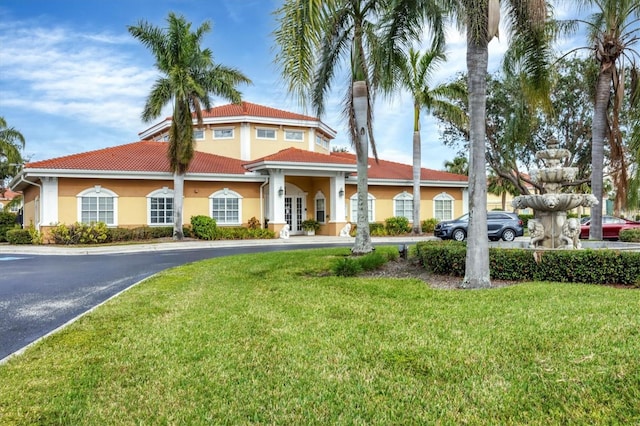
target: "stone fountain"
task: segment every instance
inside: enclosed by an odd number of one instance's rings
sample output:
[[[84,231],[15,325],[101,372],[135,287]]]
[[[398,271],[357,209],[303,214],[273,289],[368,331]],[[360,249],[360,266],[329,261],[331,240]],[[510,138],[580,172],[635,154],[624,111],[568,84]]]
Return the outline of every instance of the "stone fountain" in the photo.
[[[576,178],[578,169],[573,167],[561,167],[561,161],[571,155],[568,150],[559,148],[557,140],[552,138],[547,141],[547,149],[536,152],[536,159],[542,160],[546,167],[536,170],[530,170],[530,177],[533,182],[540,183],[545,190],[544,194],[523,195],[515,197],[512,203],[513,207],[519,209],[530,207],[534,210],[534,219],[529,220],[528,226],[531,239],[529,248],[574,248],[578,249],[582,247],[579,240],[580,228],[580,220],[573,218],[567,219],[567,211],[581,206],[586,207],[591,207],[598,204],[596,197],[590,194],[559,193],[563,182],[573,182]]]

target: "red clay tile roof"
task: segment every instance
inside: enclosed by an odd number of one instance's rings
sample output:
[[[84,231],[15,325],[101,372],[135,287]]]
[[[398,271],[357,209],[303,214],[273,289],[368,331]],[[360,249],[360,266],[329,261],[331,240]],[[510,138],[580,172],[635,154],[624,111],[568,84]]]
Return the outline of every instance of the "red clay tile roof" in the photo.
[[[169,162],[167,156],[167,142],[142,141],[133,143],[46,160],[27,163],[24,168],[79,170],[122,171],[143,172],[169,172]],[[194,157],[189,168],[190,173],[244,174],[246,171],[242,165],[242,161],[216,155],[199,152],[195,152]]]
[[[320,120],[315,117],[298,114],[282,110],[243,101],[239,104],[229,104],[211,108],[203,113],[203,117],[228,117],[247,116],[297,120],[318,121]]]
[[[411,165],[388,161],[380,159],[377,164],[374,158],[369,158],[368,163],[369,164],[368,177],[371,179],[413,180],[413,169]],[[421,180],[436,181],[449,181],[464,182],[468,181],[468,177],[464,175],[460,175],[447,172],[424,168],[421,168]],[[340,157],[346,159],[352,159],[355,163],[356,157],[354,154],[341,152],[332,152],[331,157]]]
[[[355,165],[355,159],[342,158],[331,155],[308,151],[296,148],[288,148],[270,155],[245,163],[246,164],[253,164],[263,162],[287,162],[310,163],[341,164]]]

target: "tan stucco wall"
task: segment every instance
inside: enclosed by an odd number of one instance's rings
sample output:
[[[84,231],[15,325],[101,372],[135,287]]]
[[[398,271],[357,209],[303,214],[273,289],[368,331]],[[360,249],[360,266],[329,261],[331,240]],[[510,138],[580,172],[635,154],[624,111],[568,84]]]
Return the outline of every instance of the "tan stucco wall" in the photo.
[[[375,197],[375,222],[382,222],[387,219],[394,216],[394,197],[405,191],[412,196],[414,188],[406,186],[393,186],[375,187],[369,186],[369,193]],[[455,218],[463,214],[463,204],[462,189],[458,188],[421,188],[421,201],[420,206],[421,220],[425,220],[434,217],[434,203],[433,199],[438,195],[444,192],[454,198],[453,205],[454,210],[453,217]],[[351,221],[351,208],[350,199],[356,192],[356,185],[348,185],[346,192],[347,204],[346,209],[347,221]]]

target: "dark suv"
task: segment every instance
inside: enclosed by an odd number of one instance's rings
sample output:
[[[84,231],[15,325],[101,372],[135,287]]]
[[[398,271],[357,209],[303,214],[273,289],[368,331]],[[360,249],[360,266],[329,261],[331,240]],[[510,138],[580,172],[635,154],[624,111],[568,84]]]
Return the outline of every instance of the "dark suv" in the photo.
[[[492,211],[487,213],[488,234],[489,240],[496,241],[501,238],[505,241],[512,241],[517,237],[524,235],[524,229],[522,220],[514,213],[499,211]],[[459,241],[466,240],[469,217],[468,213],[454,220],[442,221],[437,224],[434,231],[434,235],[442,239],[453,239]]]

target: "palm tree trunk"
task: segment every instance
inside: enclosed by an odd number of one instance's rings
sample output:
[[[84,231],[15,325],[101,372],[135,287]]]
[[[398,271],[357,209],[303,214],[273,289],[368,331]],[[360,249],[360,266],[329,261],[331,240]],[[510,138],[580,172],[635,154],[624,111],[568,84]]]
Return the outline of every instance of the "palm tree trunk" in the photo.
[[[353,104],[355,120],[358,135],[356,143],[357,165],[357,192],[358,196],[356,237],[352,250],[352,254],[361,255],[369,253],[373,250],[371,242],[368,215],[368,143],[369,145],[367,130],[368,105],[367,88],[366,82],[362,81],[357,81],[353,83]]]
[[[184,180],[184,174],[180,174],[176,172],[174,175],[174,222],[173,239],[180,241],[184,239],[183,226],[183,219],[182,215],[183,209]]]
[[[610,88],[612,67],[605,68],[601,63],[601,69],[598,79],[596,89],[596,95],[592,128],[592,165],[591,186],[592,194],[596,197],[598,204],[591,207],[591,220],[590,225],[589,238],[595,240],[602,240],[602,217],[603,183],[604,144],[608,134],[607,117],[607,111],[610,98]]]
[[[420,208],[421,196],[420,192],[421,188],[420,182],[421,180],[421,139],[419,129],[418,127],[414,132],[413,137],[413,225],[412,230],[413,234],[421,234]]]
[[[501,200],[502,210],[505,211],[506,211],[506,197],[507,193],[505,190],[501,195]]]
[[[477,37],[477,41],[468,30],[467,53],[468,85],[469,89],[470,139],[469,183],[470,191],[469,220],[465,276],[460,287],[473,289],[490,287],[489,255],[487,231],[487,183],[485,154],[486,80],[488,65],[488,42],[482,37]]]

